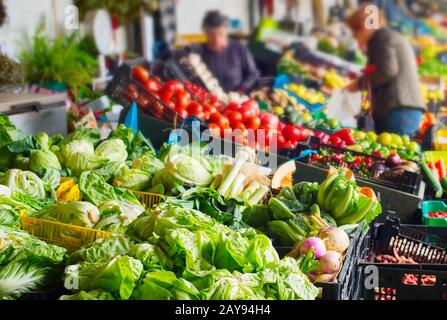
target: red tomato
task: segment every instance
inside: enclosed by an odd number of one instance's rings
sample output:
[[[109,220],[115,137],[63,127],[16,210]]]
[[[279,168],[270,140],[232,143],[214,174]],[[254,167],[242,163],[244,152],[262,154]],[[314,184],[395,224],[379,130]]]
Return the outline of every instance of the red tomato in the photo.
[[[210,122],[214,122],[215,123],[222,129],[228,128],[229,126],[229,122],[228,118],[217,112],[210,115],[209,120]]]
[[[190,94],[187,91],[181,90],[178,91],[177,90],[173,96],[174,101],[175,100],[176,107],[183,108],[181,109],[186,109],[191,102],[191,98]]]
[[[192,115],[196,115],[200,113],[203,113],[203,108],[201,104],[197,102],[190,102],[190,103],[187,107],[188,114]]]
[[[241,124],[242,118],[242,116],[240,112],[236,111],[229,111],[231,112],[227,113],[227,116],[231,126],[232,127],[234,128],[236,125]]]
[[[260,112],[259,106],[255,99],[250,99],[246,101],[241,105],[242,110],[243,109],[250,110],[255,114],[253,115],[258,115]]]
[[[161,100],[166,103],[171,101],[173,98],[174,92],[166,89],[164,88],[163,87],[159,93],[159,95]]]
[[[261,120],[256,116],[255,116],[248,120],[249,121],[244,122],[245,126],[249,129],[255,130],[259,128],[261,124]]]
[[[132,101],[137,99],[139,95],[137,85],[133,84],[131,84],[125,88],[124,93],[125,98],[129,101]]]
[[[301,134],[299,129],[291,125],[287,125],[282,131],[282,133],[284,137],[287,141],[301,141]]]
[[[137,66],[133,68],[132,73],[133,78],[141,83],[142,83],[149,78],[149,73],[147,69],[142,66]]]
[[[267,112],[261,112],[259,116],[262,126],[265,126],[269,128],[277,128],[279,122],[279,118],[275,115],[271,113]]]
[[[204,112],[200,112],[197,114],[192,114],[192,115],[197,117],[199,120],[204,121],[205,121],[205,116]]]
[[[184,86],[183,85],[180,81],[174,80],[168,80],[165,84],[163,88],[174,93],[179,90],[184,90]]]
[[[293,143],[289,141],[286,141],[284,142],[280,145],[278,147],[279,150],[284,149],[294,149],[295,147],[294,143]]]
[[[282,134],[281,132],[278,132],[276,136],[277,140],[277,145],[279,150],[282,146],[286,141],[286,140]]]
[[[214,105],[210,104],[206,104],[202,107],[204,107],[205,112],[209,112],[210,114],[218,112],[217,108]]]
[[[143,82],[142,80],[142,84],[145,89],[150,92],[157,92],[161,89],[161,85],[155,80],[151,78],[147,79],[146,78]]]
[[[239,111],[240,107],[240,105],[234,102],[232,102],[226,106],[224,111],[226,112],[227,111]]]
[[[261,147],[261,148],[265,148],[269,146],[270,142],[272,139],[274,135],[274,132],[270,127],[263,125],[257,130],[256,138],[258,143]]]
[[[176,111],[180,116],[181,117],[184,119],[188,118],[188,111],[187,113],[186,109],[182,109],[178,110],[176,108]]]
[[[209,129],[212,136],[219,137],[221,136],[221,130],[220,126],[215,123],[212,123],[212,122],[208,124]]]
[[[248,121],[254,117],[256,116],[256,114],[255,110],[247,108],[243,108],[243,106],[240,110],[240,112],[242,116],[242,122],[244,122],[244,123]]]
[[[313,134],[312,130],[306,128],[302,128],[301,133],[301,141],[306,141],[310,135],[311,136]]]
[[[238,123],[234,126],[232,126],[233,130],[239,129],[237,130],[239,130],[244,134],[246,135],[247,131],[245,125],[242,123],[240,122]]]
[[[284,122],[280,121],[279,120],[277,128],[280,132],[281,131],[285,128],[286,124]]]

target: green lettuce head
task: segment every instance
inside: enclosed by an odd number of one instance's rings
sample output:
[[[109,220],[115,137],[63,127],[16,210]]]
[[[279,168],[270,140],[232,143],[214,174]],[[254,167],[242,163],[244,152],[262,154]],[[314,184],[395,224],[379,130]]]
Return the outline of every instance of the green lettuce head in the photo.
[[[145,190],[149,188],[151,184],[151,175],[143,170],[135,169],[126,169],[121,172],[121,174],[117,176],[116,175],[113,181],[113,187],[120,187],[125,188],[136,191],[140,191]]]
[[[96,169],[106,164],[108,160],[104,158],[96,156],[94,153],[94,147],[92,143],[86,140],[75,140],[68,143],[62,147],[61,152],[61,157],[65,165],[75,176],[79,176],[82,172]]]
[[[126,150],[126,147],[124,143],[121,139],[111,139],[103,142],[96,148],[95,153],[98,157],[104,158],[110,161],[122,162],[126,161],[128,154]]]
[[[91,228],[99,221],[100,215],[98,208],[92,204],[88,202],[69,202],[67,203],[59,204],[43,210],[38,213],[37,216],[42,219],[60,221],[58,222],[69,224],[85,227]]]
[[[46,169],[47,168],[52,168],[57,170],[61,170],[62,169],[57,157],[54,153],[47,149],[45,150],[32,150],[31,153],[29,161],[29,165],[31,170],[35,172]]]
[[[9,169],[2,178],[2,183],[11,189],[12,192],[24,193],[33,198],[44,199],[46,195],[44,184],[42,180],[34,173],[30,171],[23,171],[19,169]]]

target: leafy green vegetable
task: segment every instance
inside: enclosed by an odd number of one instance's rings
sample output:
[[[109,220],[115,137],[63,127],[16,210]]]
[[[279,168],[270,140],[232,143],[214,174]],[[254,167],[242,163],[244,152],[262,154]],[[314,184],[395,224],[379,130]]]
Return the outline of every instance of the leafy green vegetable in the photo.
[[[6,146],[7,146],[13,142],[23,139],[25,136],[25,134],[14,126],[7,115],[0,114],[0,149]]]
[[[62,161],[67,168],[70,169],[74,176],[80,176],[83,172],[96,169],[106,164],[108,161],[107,159],[100,157],[94,154],[94,148],[92,143],[87,140],[75,140],[63,146],[61,150],[61,155]]]
[[[35,172],[46,169],[47,168],[52,168],[57,170],[61,170],[62,168],[59,162],[57,157],[54,153],[49,150],[33,150],[30,155],[29,162],[30,169]]]
[[[302,182],[298,183],[293,186],[293,192],[295,193],[297,200],[301,202],[304,206],[304,210],[308,210],[313,204],[317,203],[317,197],[319,189],[319,187],[318,183]]]
[[[0,300],[9,299],[16,299],[29,292],[46,289],[56,284],[63,270],[63,265],[66,258],[66,249],[53,245],[49,244],[30,235],[25,232],[16,230],[0,225]]]
[[[145,270],[173,270],[173,263],[162,250],[159,246],[153,245],[149,243],[141,243],[139,244],[135,244],[131,247],[129,252],[129,256],[136,258],[142,262]]]
[[[19,216],[15,211],[10,208],[3,208],[0,204],[0,225],[6,226],[10,227],[14,229],[19,229],[21,225],[21,220]]]
[[[120,162],[124,162],[127,158],[128,154],[126,150],[126,147],[123,141],[119,139],[111,139],[103,141],[96,149],[95,153],[98,157],[106,159],[110,161]]]
[[[97,289],[102,289],[110,292],[116,299],[128,299],[131,295],[143,271],[143,265],[139,260],[126,256],[117,256],[106,262],[88,263],[87,262],[70,266],[66,270],[66,279],[78,279],[79,289],[87,291]]]
[[[101,205],[101,204],[110,200],[119,200],[126,201],[137,204],[140,204],[138,200],[130,191],[123,189],[118,188],[114,188],[109,184],[105,181],[103,177],[97,173],[92,171],[87,171],[82,173],[79,179],[79,188],[85,200],[86,200],[96,205]]]
[[[150,187],[151,183],[151,175],[145,171],[138,169],[125,169],[121,171],[120,175],[114,177],[113,182],[113,186],[125,188],[136,191],[141,191],[145,190]]]
[[[14,192],[19,192],[24,193],[34,198],[42,199],[46,197],[46,193],[45,191],[44,184],[40,178],[34,173],[30,171],[23,171],[19,169],[9,169],[5,174],[0,180],[0,184],[1,183],[7,186]]]
[[[133,299],[138,300],[199,300],[200,294],[198,290],[191,283],[186,280],[181,278],[177,278],[175,274],[169,271],[155,271],[146,273],[145,277],[139,282],[132,296]]]
[[[84,262],[92,263],[99,262],[106,262],[115,256],[122,256],[127,254],[132,247],[132,241],[128,238],[122,235],[114,235],[107,238],[100,238],[93,242],[87,245],[82,247],[78,250],[74,252],[69,256],[68,263],[73,264]]]
[[[59,300],[115,300],[115,299],[112,294],[104,290],[98,289],[97,290],[85,291],[81,290],[81,291],[75,294],[71,295],[64,295],[59,298]]]
[[[92,228],[99,220],[99,210],[92,204],[88,202],[70,202],[66,203],[60,203],[49,208],[43,210],[33,215],[41,219],[52,220],[58,221],[62,223],[70,224],[79,226]]]
[[[19,140],[13,142],[6,147],[11,153],[18,154],[24,154],[29,155],[31,151],[40,149],[41,147],[36,138],[32,136],[27,136]]]
[[[155,155],[149,154],[144,154],[143,156],[132,161],[132,168],[135,169],[139,169],[144,171],[152,175],[156,173],[157,171],[162,169],[164,166],[163,162],[156,157]]]
[[[117,233],[125,233],[128,227],[138,216],[144,212],[144,208],[142,206],[132,203],[124,201],[115,200],[111,200],[104,203],[99,206],[100,216],[100,221],[96,224],[95,228],[112,232]]]

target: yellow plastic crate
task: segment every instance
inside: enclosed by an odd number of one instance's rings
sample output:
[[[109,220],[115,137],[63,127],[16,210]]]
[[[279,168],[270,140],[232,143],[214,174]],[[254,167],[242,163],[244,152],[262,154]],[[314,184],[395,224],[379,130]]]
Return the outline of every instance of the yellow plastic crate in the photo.
[[[147,192],[133,191],[133,193],[141,198],[141,202],[147,207],[145,208],[151,208],[155,205],[159,204],[160,203],[164,200],[164,196],[162,194],[152,193]]]
[[[112,233],[99,230],[62,223],[54,221],[46,220],[33,217],[27,217],[24,211],[21,213],[22,225],[22,230],[23,230],[36,237],[49,243],[61,246],[66,248],[70,251],[74,251],[85,245],[95,241],[96,239],[109,237]]]

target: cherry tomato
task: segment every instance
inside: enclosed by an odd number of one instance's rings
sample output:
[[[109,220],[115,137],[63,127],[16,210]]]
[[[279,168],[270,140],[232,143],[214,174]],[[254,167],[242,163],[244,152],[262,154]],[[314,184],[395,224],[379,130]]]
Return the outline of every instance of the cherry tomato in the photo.
[[[232,102],[226,106],[224,111],[226,112],[227,111],[239,111],[240,109],[240,105],[234,102]]]
[[[261,147],[261,148],[265,148],[269,146],[272,139],[274,135],[274,132],[270,127],[263,125],[257,130],[256,138],[258,143]]]
[[[249,121],[244,122],[245,126],[249,129],[255,130],[259,128],[261,124],[261,120],[256,116],[255,116],[248,120]]]
[[[282,134],[283,133],[279,132],[274,136],[276,136],[277,142],[277,144],[278,148],[282,147],[282,146],[286,141],[286,140]]]
[[[244,122],[244,123],[248,121],[254,117],[256,116],[256,114],[255,110],[247,108],[242,107],[240,110],[240,112],[242,116],[242,122]]]
[[[149,73],[147,69],[142,66],[137,66],[133,68],[132,73],[133,78],[141,83],[142,83],[149,78]]]
[[[234,128],[236,125],[240,124],[242,120],[242,116],[240,112],[236,111],[231,111],[227,113],[227,116],[230,123],[230,126]]]
[[[291,125],[287,125],[282,131],[282,133],[284,137],[287,141],[301,141],[301,134],[299,129]]]
[[[290,150],[295,148],[296,147],[293,142],[288,141],[284,141],[281,145],[278,145],[278,149],[280,150],[282,149],[286,149]]]
[[[176,111],[180,116],[181,117],[184,119],[188,118],[188,111],[187,113],[186,109],[182,109],[178,110],[176,108]]]
[[[174,80],[168,80],[165,84],[163,88],[174,93],[179,90],[184,90],[184,86],[183,85],[180,81]]]
[[[164,88],[162,88],[159,93],[160,99],[164,102],[166,103],[169,102],[173,99],[174,93],[173,91],[168,90]]]
[[[261,112],[259,116],[259,117],[261,121],[261,125],[270,128],[277,128],[279,122],[279,118],[275,115],[271,113],[265,112]]]
[[[202,107],[204,107],[205,112],[209,112],[210,114],[218,112],[217,108],[214,105],[210,104],[206,104]]]
[[[133,84],[131,84],[125,88],[124,91],[124,96],[128,101],[132,101],[137,99],[139,95],[137,85]]]
[[[301,141],[306,141],[310,135],[311,136],[313,134],[312,130],[306,128],[302,128],[301,133]]]
[[[143,82],[142,80],[142,84],[145,89],[150,92],[157,92],[161,89],[161,85],[155,80],[151,78],[147,79],[146,78]]]
[[[183,108],[181,109],[186,109],[191,102],[191,98],[190,94],[187,91],[181,90],[174,92],[173,98],[175,101],[176,107]]]
[[[246,101],[241,105],[241,108],[245,109],[250,110],[255,114],[253,115],[258,115],[260,112],[259,106],[255,99],[250,99]]]
[[[201,104],[197,102],[190,102],[190,103],[187,107],[188,114],[192,115],[196,115],[200,113],[203,113],[203,108]]]
[[[285,128],[286,124],[284,122],[280,121],[279,120],[277,128],[280,132],[281,131]]]
[[[229,126],[229,122],[228,118],[227,118],[220,113],[217,112],[210,115],[209,120],[210,122],[214,122],[215,123],[222,129],[228,128]]]

